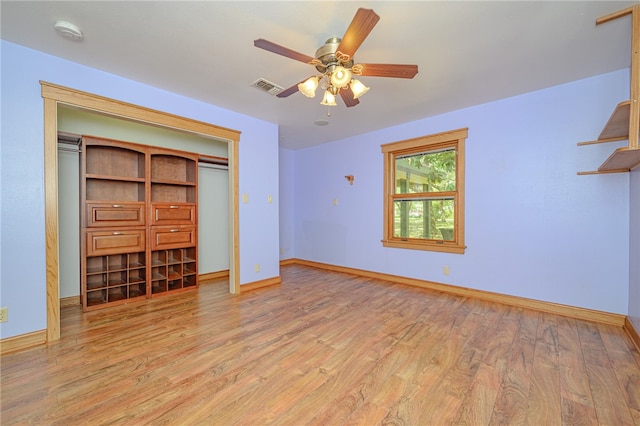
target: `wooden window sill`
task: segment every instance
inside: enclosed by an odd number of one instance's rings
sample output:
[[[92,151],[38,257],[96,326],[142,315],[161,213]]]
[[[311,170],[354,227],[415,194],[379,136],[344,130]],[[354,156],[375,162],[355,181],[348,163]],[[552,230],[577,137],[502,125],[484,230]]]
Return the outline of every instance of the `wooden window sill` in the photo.
[[[437,243],[425,242],[407,241],[397,240],[382,240],[383,247],[401,248],[428,251],[445,252],[457,254],[464,254],[466,246],[453,243]]]

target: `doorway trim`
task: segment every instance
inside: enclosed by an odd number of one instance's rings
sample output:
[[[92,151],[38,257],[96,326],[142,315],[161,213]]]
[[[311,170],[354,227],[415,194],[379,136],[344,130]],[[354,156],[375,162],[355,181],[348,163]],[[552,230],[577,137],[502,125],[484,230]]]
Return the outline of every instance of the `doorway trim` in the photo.
[[[40,80],[42,96],[44,100],[44,164],[45,218],[46,272],[46,308],[47,320],[46,341],[52,341],[60,339],[59,265],[58,191],[57,136],[57,113],[58,103],[127,120],[164,127],[213,138],[228,142],[230,177],[229,184],[230,206],[230,248],[229,287],[230,293],[240,294],[239,275],[239,194],[238,160],[240,131],[230,129],[112,99],[45,82]]]

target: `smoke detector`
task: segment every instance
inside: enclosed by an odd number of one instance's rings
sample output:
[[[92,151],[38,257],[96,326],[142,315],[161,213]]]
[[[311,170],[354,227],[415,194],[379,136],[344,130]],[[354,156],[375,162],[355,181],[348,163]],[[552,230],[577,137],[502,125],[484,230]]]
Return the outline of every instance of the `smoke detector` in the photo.
[[[55,30],[63,37],[70,40],[75,41],[81,41],[83,38],[83,34],[81,30],[75,25],[71,23],[64,21],[57,21],[54,25]]]

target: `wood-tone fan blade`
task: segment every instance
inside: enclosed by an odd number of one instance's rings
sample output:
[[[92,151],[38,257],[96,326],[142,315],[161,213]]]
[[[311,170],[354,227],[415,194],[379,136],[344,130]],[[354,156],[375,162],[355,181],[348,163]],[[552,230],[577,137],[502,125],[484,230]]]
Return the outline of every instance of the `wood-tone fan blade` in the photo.
[[[309,63],[315,59],[311,56],[300,53],[264,39],[258,39],[254,41],[254,46],[289,58],[306,63]]]
[[[369,9],[359,8],[344,35],[337,49],[339,51],[352,57],[356,51],[377,23],[380,18],[374,11]]]
[[[404,78],[411,79],[418,73],[418,65],[389,64],[357,64],[363,67],[360,75],[364,76],[379,77]]]
[[[343,101],[347,107],[351,107],[355,106],[359,104],[359,100],[353,98],[353,93],[350,87],[346,85],[346,87],[340,90],[340,94]]]
[[[281,98],[285,98],[299,91],[298,86],[299,83],[296,83],[296,84],[288,88],[277,94],[276,93],[276,97]]]

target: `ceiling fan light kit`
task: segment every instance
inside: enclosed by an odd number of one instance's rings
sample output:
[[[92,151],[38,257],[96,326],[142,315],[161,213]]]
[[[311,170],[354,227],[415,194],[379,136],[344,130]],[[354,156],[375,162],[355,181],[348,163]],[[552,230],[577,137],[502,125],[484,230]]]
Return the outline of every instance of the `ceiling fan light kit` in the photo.
[[[339,94],[346,106],[351,107],[357,105],[361,96],[368,92],[370,88],[357,79],[353,75],[360,76],[401,78],[411,79],[418,73],[418,65],[384,64],[366,64],[354,63],[353,55],[371,31],[380,18],[372,9],[359,8],[342,39],[335,37],[330,38],[316,52],[314,57],[297,52],[264,39],[254,40],[254,46],[314,66],[321,75],[314,75],[276,95],[278,97],[287,97],[299,90],[306,97],[313,98],[319,85],[324,91],[324,95],[320,105],[331,106],[336,106],[336,98]]]
[[[313,76],[308,79],[302,83],[298,84],[298,90],[305,96],[311,98],[315,97],[315,92],[318,86],[319,81],[320,77],[316,76]]]
[[[331,85],[340,89],[344,88],[351,82],[351,78],[352,74],[351,71],[341,66],[336,66],[330,74],[330,79]]]
[[[368,92],[370,88],[364,85],[363,83],[356,79],[353,79],[351,82],[350,87],[353,93],[353,95],[354,99],[358,99],[361,96]]]
[[[335,95],[328,90],[327,89],[324,93],[323,100],[321,101],[321,105],[328,106],[336,106],[337,104]]]

